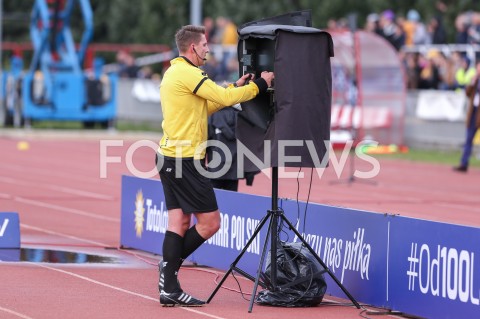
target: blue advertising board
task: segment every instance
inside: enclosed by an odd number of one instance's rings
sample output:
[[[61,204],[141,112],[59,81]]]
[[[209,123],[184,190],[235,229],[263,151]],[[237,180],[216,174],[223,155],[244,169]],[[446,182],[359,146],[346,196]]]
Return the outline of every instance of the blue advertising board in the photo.
[[[382,214],[337,207],[280,199],[279,206],[287,220],[292,224],[317,254],[325,265],[355,299],[360,302],[401,311],[408,314],[430,318],[477,318],[480,311],[480,268],[475,263],[475,255],[480,256],[480,229],[476,228],[401,217],[397,215]],[[254,233],[256,228],[271,208],[271,198],[240,193],[215,190],[221,214],[221,229],[189,258],[194,262],[224,270],[228,269]],[[122,182],[121,245],[162,255],[162,243],[167,226],[168,218],[161,181],[123,176]],[[263,248],[271,243],[266,238],[268,219],[236,266],[252,275],[256,274]],[[345,298],[345,294],[329,275],[325,274],[328,286],[327,294]],[[298,243],[299,239],[284,223],[279,235],[282,241]]]
[[[162,245],[168,222],[168,217],[162,185],[158,180],[143,179],[127,176],[122,176],[121,222],[121,236],[120,241],[121,245],[125,247],[136,248],[158,254],[162,254]]]
[[[20,229],[19,218],[18,213],[10,212],[0,212],[0,248],[4,248],[8,249],[15,248],[20,249]]]
[[[21,255],[21,251],[19,248],[15,248],[3,249],[0,248],[0,261],[20,261]]]
[[[404,312],[430,318],[480,318],[480,230],[476,228],[394,216],[391,231],[390,262],[389,291],[388,296],[389,302],[394,309],[400,309]]]
[[[386,290],[387,263],[388,225],[388,219],[385,215],[337,207],[309,203],[306,210],[306,203],[289,200],[282,200],[281,205],[291,221],[297,220],[297,215],[299,221],[297,229],[333,274],[358,301],[371,304],[384,305]],[[326,274],[328,288],[327,292],[333,295],[345,297],[339,286]],[[294,241],[299,241],[295,237]]]

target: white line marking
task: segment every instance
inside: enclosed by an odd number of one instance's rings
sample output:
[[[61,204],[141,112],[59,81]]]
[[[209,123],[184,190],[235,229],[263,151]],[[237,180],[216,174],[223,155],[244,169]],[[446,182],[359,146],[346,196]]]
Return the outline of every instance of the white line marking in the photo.
[[[37,263],[30,263],[30,264],[51,270],[55,271],[81,279],[86,281],[92,283],[108,288],[124,293],[128,294],[142,298],[152,301],[158,302],[158,298],[153,298],[149,296],[138,293],[125,289],[105,283],[71,272]],[[189,308],[183,307],[178,307],[177,309],[188,311],[201,315],[211,318],[218,319],[227,319],[222,317],[221,317],[210,314],[200,311]]]
[[[120,222],[120,219],[116,218],[108,217],[93,213],[87,212],[80,210],[70,208],[52,204],[48,204],[40,201],[27,199],[25,198],[19,197],[15,197],[14,200],[20,202],[28,204],[35,206],[47,208],[65,212],[68,213],[99,219],[114,222]]]
[[[7,226],[8,226],[9,222],[9,220],[10,219],[6,218],[3,223],[1,228],[0,229],[0,237],[3,237],[5,231]]]
[[[34,226],[29,225],[27,224],[21,223],[21,228],[24,228],[34,230],[56,236],[63,237],[87,243],[96,245],[100,247],[108,247],[111,246],[104,243],[81,238],[53,231]]]
[[[98,199],[105,200],[111,200],[109,201],[115,200],[113,196],[104,195],[87,191],[84,191],[67,187],[47,184],[41,184],[40,188],[41,187],[48,189],[65,193]],[[23,181],[17,180],[12,178],[4,177],[0,177],[0,181],[4,181],[3,182],[21,186],[32,187],[30,186],[39,187],[38,183],[34,183]]]
[[[44,169],[41,167],[32,167],[33,170],[28,172],[30,175],[34,174],[49,177],[57,177],[62,179],[62,180],[66,179],[70,182],[74,181],[88,183],[92,183],[92,178],[85,176],[81,174],[70,174],[64,170],[60,172],[55,172],[50,169]],[[25,166],[22,166],[10,164],[0,163],[0,168],[6,168],[10,170],[21,172],[23,174],[27,173],[26,172]],[[118,183],[111,182],[107,181],[102,183],[115,185]],[[48,163],[48,165],[52,166],[52,163]]]
[[[3,311],[11,314],[16,316],[20,318],[27,319],[33,319],[33,318],[28,316],[14,311],[6,308],[4,308],[0,306],[0,311]]]
[[[103,200],[112,201],[114,200],[114,197],[112,196],[89,192],[90,191],[84,191],[67,187],[62,187],[54,185],[50,185],[49,188],[60,191],[66,193],[86,197]]]
[[[13,197],[9,194],[3,193],[0,193],[0,199],[10,199]]]

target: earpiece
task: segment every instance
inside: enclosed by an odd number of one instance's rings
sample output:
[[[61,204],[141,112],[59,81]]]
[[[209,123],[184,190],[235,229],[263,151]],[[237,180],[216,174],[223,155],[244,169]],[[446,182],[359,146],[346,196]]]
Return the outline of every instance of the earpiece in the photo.
[[[198,58],[204,61],[208,61],[207,60],[206,58],[201,58],[195,49],[195,46],[193,46],[193,49]]]

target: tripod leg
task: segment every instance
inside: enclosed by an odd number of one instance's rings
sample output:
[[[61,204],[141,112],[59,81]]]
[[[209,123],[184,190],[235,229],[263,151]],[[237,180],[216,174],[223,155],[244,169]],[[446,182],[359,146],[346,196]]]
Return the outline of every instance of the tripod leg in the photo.
[[[265,215],[263,219],[262,219],[252,235],[240,253],[231,265],[228,271],[225,273],[220,282],[219,282],[214,290],[207,300],[207,304],[208,303],[210,302],[221,287],[224,282],[230,274],[249,247],[253,241],[260,231],[263,226],[271,215],[270,213],[266,215]],[[268,235],[267,233],[267,237],[268,239]]]
[[[282,212],[281,217],[285,222],[286,222],[289,227],[302,242],[305,246],[315,258],[327,272],[336,283],[357,308],[357,309],[361,309],[360,305],[354,298],[347,290],[343,285],[336,277],[327,266],[321,259],[313,249],[305,240],[302,236],[286,217],[285,217],[283,213]]]
[[[275,222],[275,220],[276,216],[272,215],[267,232],[267,235],[266,235],[263,249],[259,264],[258,266],[257,273],[253,290],[251,297],[249,308],[248,312],[251,313],[253,308],[253,305],[257,290],[259,283],[259,279],[262,268],[263,265],[265,260],[267,247],[267,244],[272,231],[272,226]]]

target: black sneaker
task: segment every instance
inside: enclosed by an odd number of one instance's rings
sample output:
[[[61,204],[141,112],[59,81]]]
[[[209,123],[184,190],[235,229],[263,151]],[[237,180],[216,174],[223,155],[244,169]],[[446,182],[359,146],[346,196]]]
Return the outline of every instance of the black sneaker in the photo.
[[[203,306],[206,302],[195,298],[182,291],[181,292],[167,293],[164,291],[160,291],[160,304],[165,307],[172,307],[176,306],[187,307],[198,307]]]
[[[467,166],[459,165],[460,166],[453,167],[453,170],[459,172],[467,172],[468,168]]]

